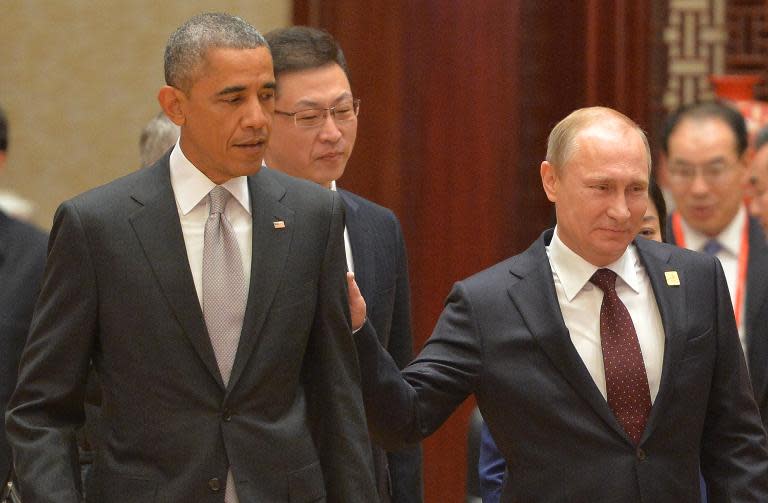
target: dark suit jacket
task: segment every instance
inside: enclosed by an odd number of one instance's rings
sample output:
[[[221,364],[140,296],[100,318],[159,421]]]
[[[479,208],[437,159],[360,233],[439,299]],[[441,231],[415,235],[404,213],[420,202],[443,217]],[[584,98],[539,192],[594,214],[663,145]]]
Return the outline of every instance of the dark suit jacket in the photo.
[[[45,264],[47,236],[35,227],[12,218],[0,212],[0,358],[3,362],[0,366],[0,406],[5,410],[16,383],[19,359],[26,339]],[[0,478],[4,478],[11,468],[11,449],[7,442],[4,425],[0,437]]]
[[[506,260],[455,285],[434,332],[420,355],[400,374],[367,331],[356,333],[367,412],[374,437],[391,446],[418,440],[434,431],[469,394],[473,393],[496,442],[508,462],[510,476],[501,494],[503,502],[699,503],[699,462],[710,489],[710,503],[768,502],[768,445],[752,394],[739,342],[726,283],[719,262],[709,256],[642,239],[635,242],[656,296],[666,336],[660,388],[639,446],[635,447],[620,427],[573,345],[560,312],[545,246],[553,236],[550,229],[524,253]],[[665,271],[677,271],[681,286],[669,286],[665,281]]]
[[[356,281],[366,301],[368,318],[381,344],[389,353],[399,368],[405,367],[413,358],[410,309],[410,292],[406,250],[399,222],[392,211],[345,190],[339,190],[346,212],[346,223],[353,257]],[[373,451],[377,482],[381,502],[404,503],[418,503],[424,500],[421,473],[421,449],[418,445],[387,453],[380,447],[374,445]]]
[[[765,234],[758,220],[750,217],[749,222],[749,254],[747,266],[747,279],[744,317],[744,325],[746,341],[747,359],[754,393],[764,424],[768,429],[768,245]],[[675,244],[670,217],[667,222],[667,241]]]
[[[248,179],[253,215],[253,249],[249,296],[240,341],[228,387],[223,385],[193,283],[170,179],[167,155],[155,165],[65,202],[57,212],[52,230],[48,266],[6,423],[25,503],[65,503],[78,501],[76,450],[73,430],[83,422],[83,397],[90,360],[99,376],[102,392],[99,445],[88,490],[89,503],[223,503],[227,467],[231,465],[241,502],[329,502],[374,501],[375,496],[371,454],[359,385],[359,370],[350,333],[344,275],[343,212],[339,198],[316,186],[264,168]],[[276,220],[286,223],[283,229],[273,227]]]

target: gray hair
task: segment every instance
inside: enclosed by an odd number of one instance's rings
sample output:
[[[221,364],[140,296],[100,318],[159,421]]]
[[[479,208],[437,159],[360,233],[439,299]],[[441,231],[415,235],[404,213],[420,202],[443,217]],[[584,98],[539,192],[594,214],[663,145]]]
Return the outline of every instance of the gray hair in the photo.
[[[150,120],[142,130],[139,142],[140,155],[142,167],[146,167],[151,165],[156,161],[169,149],[175,144],[179,137],[180,133],[180,127],[175,124],[161,111],[157,116]]]
[[[567,163],[577,146],[575,140],[577,135],[583,130],[596,123],[609,120],[617,121],[636,131],[643,140],[646,152],[649,174],[651,170],[652,160],[650,146],[645,132],[631,119],[617,111],[606,107],[589,107],[576,110],[560,121],[552,130],[548,138],[546,159],[558,172]]]
[[[211,49],[218,48],[251,49],[269,46],[260,32],[242,18],[224,13],[203,13],[191,18],[178,28],[170,37],[165,48],[164,65],[165,80],[167,85],[172,86],[186,92],[191,88],[196,73],[203,62],[207,52]]]

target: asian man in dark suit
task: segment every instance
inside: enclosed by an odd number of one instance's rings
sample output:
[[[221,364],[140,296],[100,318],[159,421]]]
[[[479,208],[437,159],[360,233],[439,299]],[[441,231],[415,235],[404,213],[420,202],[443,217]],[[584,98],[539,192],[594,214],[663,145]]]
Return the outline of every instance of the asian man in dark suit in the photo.
[[[270,53],[264,38],[243,19],[224,14],[202,14],[187,21],[169,38],[165,60],[166,84],[157,97],[168,118],[181,127],[180,141],[158,163],[63,203],[55,217],[46,272],[6,423],[25,503],[81,502],[74,431],[82,423],[85,380],[91,360],[100,379],[102,393],[99,444],[89,482],[89,503],[171,502],[326,502],[374,501],[372,462],[346,301],[342,205],[337,196],[312,184],[260,167],[270,131],[274,105],[274,78]]]
[[[668,187],[675,204],[675,211],[670,215],[667,227],[667,240],[672,243],[716,256],[722,264],[730,290],[735,316],[755,395],[764,425],[768,425],[768,280],[768,246],[765,233],[758,219],[749,215],[745,203],[745,185],[748,179],[747,158],[748,137],[745,118],[736,110],[720,102],[704,102],[681,107],[667,119],[662,140],[662,159]]]
[[[342,177],[356,139],[359,102],[352,94],[345,58],[336,40],[328,32],[308,27],[289,27],[265,34],[272,52],[276,79],[276,115],[271,138],[264,157],[268,166],[294,176],[312,181],[324,187],[336,190],[336,181]],[[369,318],[379,340],[399,367],[404,367],[413,357],[410,315],[410,294],[406,251],[399,222],[391,211],[349,191],[338,190],[346,211],[345,239],[348,271],[353,271],[369,307]],[[421,451],[419,445],[389,452],[374,444],[374,464],[381,503],[419,503],[423,500],[421,474]]]
[[[394,447],[419,440],[434,431],[471,392],[508,464],[510,477],[503,488],[501,502],[697,503],[700,499],[699,466],[707,482],[711,503],[768,501],[768,444],[751,389],[722,268],[712,257],[635,237],[645,212],[651,163],[647,138],[635,123],[616,111],[598,107],[578,110],[559,122],[550,134],[546,159],[540,169],[543,188],[556,209],[557,228],[545,232],[528,250],[454,285],[435,330],[421,354],[401,373],[368,330],[364,302],[352,284],[353,325],[361,363],[366,410],[374,437]]]
[[[29,224],[21,221],[0,211],[0,286],[0,356],[2,363],[0,370],[0,410],[5,411],[8,402],[15,386],[19,361],[27,336],[34,306],[38,293],[45,263],[47,237],[44,232]],[[3,425],[0,437],[0,477],[5,478],[10,471],[12,465],[11,450],[7,442]],[[8,123],[5,113],[0,108],[0,172],[4,169],[8,148]]]

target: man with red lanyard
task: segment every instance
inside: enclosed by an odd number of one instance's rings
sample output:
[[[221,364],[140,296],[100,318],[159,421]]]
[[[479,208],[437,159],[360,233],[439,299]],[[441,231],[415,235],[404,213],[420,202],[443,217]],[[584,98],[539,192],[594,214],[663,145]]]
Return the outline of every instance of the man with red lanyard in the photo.
[[[750,372],[754,393],[765,425],[768,421],[768,364],[768,247],[764,233],[758,221],[748,215],[744,202],[744,193],[747,174],[745,155],[747,144],[747,134],[744,118],[736,111],[721,103],[703,103],[682,107],[668,119],[664,132],[662,147],[667,186],[674,200],[675,208],[667,225],[668,241],[687,248],[715,255],[723,266],[734,307],[740,338]]]

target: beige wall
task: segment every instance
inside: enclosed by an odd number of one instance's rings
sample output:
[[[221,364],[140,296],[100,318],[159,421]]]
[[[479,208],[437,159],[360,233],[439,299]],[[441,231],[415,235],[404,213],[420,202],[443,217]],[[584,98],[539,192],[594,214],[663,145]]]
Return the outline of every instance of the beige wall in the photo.
[[[0,173],[0,188],[11,190],[37,205],[32,221],[45,228],[50,228],[53,213],[60,202],[78,193],[128,173],[139,166],[138,139],[143,125],[160,110],[155,95],[163,83],[162,58],[165,43],[171,32],[187,18],[197,13],[212,10],[229,12],[241,16],[263,31],[289,24],[292,16],[290,0],[3,0],[0,21],[0,104],[8,115],[11,129],[9,159],[4,173]]]

